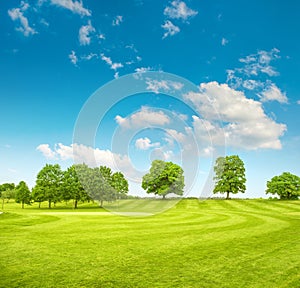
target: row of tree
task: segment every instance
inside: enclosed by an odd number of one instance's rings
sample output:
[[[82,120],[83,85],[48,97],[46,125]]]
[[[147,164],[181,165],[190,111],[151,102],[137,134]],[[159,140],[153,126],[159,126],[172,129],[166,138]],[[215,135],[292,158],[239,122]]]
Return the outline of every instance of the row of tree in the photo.
[[[244,162],[236,155],[231,155],[233,156],[220,157],[217,159],[214,167],[215,175],[214,180],[216,181],[213,193],[226,193],[226,199],[229,199],[229,194],[232,193],[234,194],[239,193],[245,193],[246,187],[245,183],[246,183],[245,171]],[[282,199],[290,199],[288,200],[297,199],[300,197],[300,177],[296,175],[292,174],[288,172],[285,172],[278,176],[274,176],[270,181],[267,181],[267,185],[266,194],[270,194],[277,195]]]
[[[101,166],[96,168],[91,168],[84,164],[74,164],[63,172],[58,164],[51,165],[47,163],[37,175],[36,183],[31,192],[26,183],[22,181],[16,186],[12,183],[5,183],[0,186],[0,192],[2,200],[2,207],[5,199],[15,198],[17,203],[22,203],[22,207],[32,201],[39,202],[39,208],[42,201],[47,201],[50,209],[53,203],[73,200],[76,209],[79,201],[86,201],[97,200],[102,207],[104,201],[113,201],[127,196],[128,190],[128,183],[123,174],[120,172],[113,173],[111,169],[105,166]],[[180,166],[171,162],[167,162],[160,160],[153,160],[149,173],[145,174],[142,180],[142,187],[148,193],[153,193],[164,198],[169,194],[182,196],[184,187],[184,172]],[[217,159],[214,167],[215,177],[215,185],[213,193],[225,193],[228,200],[230,194],[245,193],[246,187],[245,167],[243,161],[236,155],[221,157]],[[273,177],[267,184],[266,194],[278,195],[282,199],[298,199],[300,196],[300,177],[285,171],[283,174]]]
[[[121,172],[112,173],[110,167],[102,166],[95,168],[91,168],[84,164],[78,164],[70,166],[65,172],[61,168],[59,164],[46,164],[37,175],[36,183],[31,192],[26,183],[22,181],[16,186],[12,183],[7,183],[0,185],[0,191],[3,203],[5,198],[9,200],[8,195],[12,198],[18,203],[22,203],[22,208],[24,208],[24,204],[29,204],[33,201],[39,203],[39,207],[42,202],[47,201],[50,209],[54,203],[73,200],[74,204],[74,208],[77,208],[79,201],[83,202],[86,201],[97,200],[102,207],[104,201],[113,201],[120,198],[126,197],[128,190],[128,183],[124,176]]]

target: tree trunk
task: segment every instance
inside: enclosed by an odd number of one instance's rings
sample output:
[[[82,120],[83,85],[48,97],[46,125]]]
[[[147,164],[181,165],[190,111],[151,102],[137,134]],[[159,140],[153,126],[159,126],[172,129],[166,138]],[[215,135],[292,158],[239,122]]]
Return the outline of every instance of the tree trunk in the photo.
[[[22,201],[22,209],[24,209],[24,201]]]
[[[163,201],[165,199],[166,195],[163,195]]]
[[[103,200],[101,200],[100,202],[100,206],[102,209],[103,205]]]
[[[51,200],[49,200],[48,203],[48,208],[51,209]]]
[[[78,201],[76,199],[74,202],[74,209],[77,209]]]
[[[39,210],[41,205],[41,200],[39,203]]]
[[[227,193],[226,200],[229,200],[229,193],[231,192],[225,192]]]

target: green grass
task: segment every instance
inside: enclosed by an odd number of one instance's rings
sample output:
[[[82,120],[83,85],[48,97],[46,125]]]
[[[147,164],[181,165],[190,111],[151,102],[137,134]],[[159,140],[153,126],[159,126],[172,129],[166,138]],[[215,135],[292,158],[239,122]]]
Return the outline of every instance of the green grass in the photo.
[[[236,200],[209,200],[205,201],[191,200],[183,200],[169,210],[153,216],[143,217],[128,217],[111,214],[90,204],[81,206],[77,211],[61,205],[51,210],[45,208],[27,207],[22,210],[19,204],[9,203],[4,206],[5,213],[0,215],[0,287],[152,287],[291,287],[300,288],[300,201]],[[141,199],[130,202],[120,202],[118,208],[121,212],[142,205]],[[154,204],[165,208],[165,202],[154,200],[143,211],[151,213]]]

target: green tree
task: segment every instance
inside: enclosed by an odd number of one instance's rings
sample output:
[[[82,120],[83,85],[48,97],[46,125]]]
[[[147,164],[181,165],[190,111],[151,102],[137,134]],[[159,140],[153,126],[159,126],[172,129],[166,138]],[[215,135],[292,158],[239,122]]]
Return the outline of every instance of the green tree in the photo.
[[[64,174],[62,188],[63,194],[62,198],[66,201],[73,199],[74,201],[74,208],[77,209],[79,200],[80,201],[84,201],[89,200],[89,197],[80,181],[77,171],[81,171],[84,169],[86,169],[86,165],[82,164],[74,164],[65,171]]]
[[[46,164],[40,171],[37,176],[36,184],[33,190],[33,195],[34,199],[39,199],[43,201],[48,201],[48,207],[51,208],[51,204],[60,201],[62,197],[61,196],[62,183],[63,177],[63,173],[60,167],[61,166],[57,164],[51,165],[53,164]]]
[[[245,182],[246,184],[245,169],[244,164],[242,160],[236,155],[231,155],[233,156],[220,157],[217,159],[214,167],[215,175],[214,180],[217,180],[214,188],[213,193],[227,193],[226,199],[229,199],[229,194],[231,193],[235,194],[240,193],[244,193],[246,189]]]
[[[151,165],[150,172],[144,175],[142,181],[142,188],[148,193],[153,193],[156,195],[163,196],[163,199],[165,199],[166,195],[172,193],[178,195],[183,195],[184,181],[183,171],[180,166],[171,162],[167,162],[160,160],[154,160]]]
[[[16,187],[15,191],[16,191],[15,197],[15,201],[22,204],[22,209],[24,209],[24,204],[30,204],[31,196],[30,190],[29,189],[27,185],[24,181],[21,181]]]
[[[11,198],[14,198],[15,194],[15,184],[13,183],[5,183],[1,185],[0,186],[0,191],[2,202],[2,210],[4,207],[4,202],[6,199],[8,203]]]
[[[113,187],[117,194],[117,196],[121,198],[128,194],[128,182],[125,178],[123,174],[120,172],[116,172],[112,175],[112,179],[111,186]]]
[[[281,197],[279,198],[282,199],[297,199],[300,195],[300,177],[297,176],[288,172],[285,172],[278,176],[274,176],[270,181],[267,181],[267,185],[266,194],[276,194]]]

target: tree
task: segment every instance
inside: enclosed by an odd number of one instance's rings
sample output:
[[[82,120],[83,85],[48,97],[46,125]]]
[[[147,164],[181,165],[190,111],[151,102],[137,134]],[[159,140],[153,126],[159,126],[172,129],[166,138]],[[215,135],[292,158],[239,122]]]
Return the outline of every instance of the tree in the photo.
[[[30,204],[31,196],[30,190],[29,189],[27,185],[24,181],[21,181],[16,187],[15,191],[16,191],[15,197],[15,201],[18,203],[22,203],[22,209],[24,209],[24,204]]]
[[[142,181],[142,188],[146,190],[147,193],[153,193],[156,195],[163,196],[164,200],[166,195],[172,193],[178,195],[183,195],[184,181],[183,171],[180,166],[171,162],[166,162],[162,160],[154,160],[151,165],[150,172],[144,175]]]
[[[84,188],[78,176],[78,175],[77,171],[81,171],[82,169],[86,169],[86,165],[82,164],[75,164],[77,165],[73,165],[67,169],[68,170],[64,172],[62,188],[63,194],[63,199],[67,201],[71,199],[75,200],[74,201],[74,209],[77,209],[78,205],[78,201],[84,201],[89,199],[89,197]]]
[[[60,165],[56,164],[52,165],[47,163],[40,171],[37,176],[36,184],[33,190],[34,199],[39,198],[39,202],[47,200],[48,202],[48,207],[51,208],[51,202],[55,203],[61,200],[61,191],[62,185],[63,173],[60,167]]]
[[[271,194],[276,194],[281,197],[279,198],[282,199],[297,199],[300,195],[300,177],[299,177],[288,172],[285,172],[278,176],[274,176],[270,181],[267,181],[267,185],[266,194],[270,193]]]
[[[233,156],[220,157],[217,159],[214,167],[215,175],[214,180],[217,180],[214,188],[213,193],[227,193],[226,199],[229,199],[229,194],[231,193],[235,194],[240,193],[244,193],[246,189],[245,183],[246,183],[245,173],[245,169],[243,161],[236,155],[231,155]]]
[[[119,197],[124,197],[128,192],[128,182],[125,178],[123,174],[120,172],[115,172],[112,176],[112,180],[111,185],[114,189]]]
[[[4,202],[6,198],[7,202],[12,198],[14,198],[15,194],[15,184],[13,183],[5,183],[1,185],[0,186],[0,193],[2,201],[2,210],[4,206]]]

